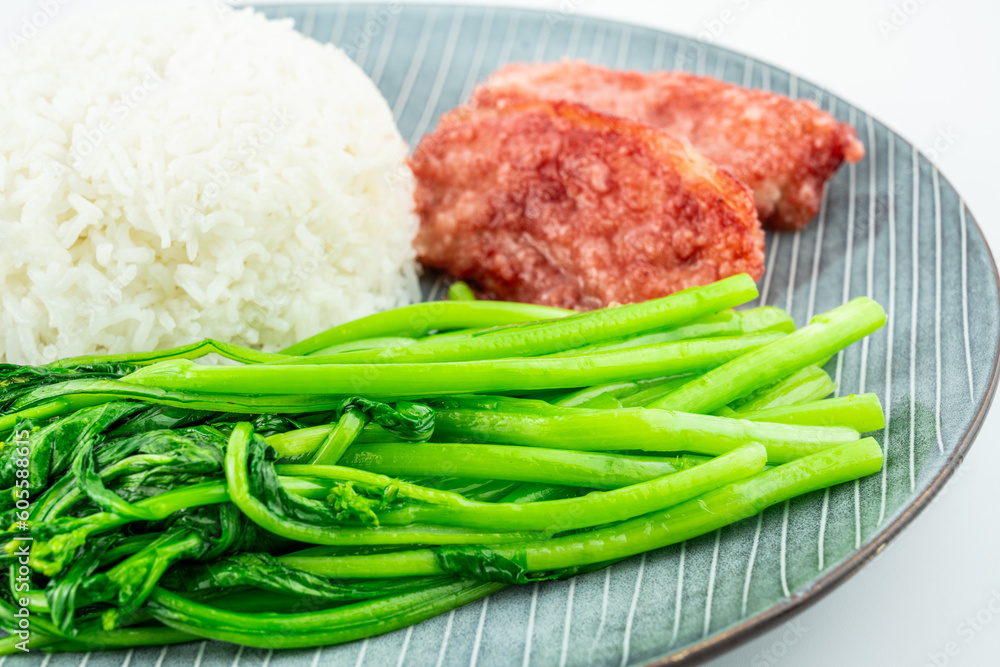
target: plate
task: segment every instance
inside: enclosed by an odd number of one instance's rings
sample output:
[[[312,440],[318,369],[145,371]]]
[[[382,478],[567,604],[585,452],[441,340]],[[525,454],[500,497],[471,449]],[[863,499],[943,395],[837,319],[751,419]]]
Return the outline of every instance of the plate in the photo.
[[[412,665],[485,667],[673,664],[698,660],[743,640],[819,598],[867,562],[930,501],[963,458],[983,420],[996,386],[1000,315],[996,267],[981,232],[955,189],[917,149],[878,121],[816,85],[746,56],[669,33],[581,16],[554,8],[550,13],[512,9],[386,4],[263,6],[270,17],[292,17],[302,32],[342,46],[379,85],[411,147],[434,126],[439,115],[465,99],[477,82],[508,61],[555,60],[565,55],[621,68],[642,70],[678,68],[815,102],[856,129],[868,152],[863,162],[843,167],[830,183],[818,218],[800,233],[769,234],[759,301],[787,309],[799,324],[860,294],[876,299],[888,312],[887,326],[833,359],[827,367],[844,394],[874,391],[881,397],[889,421],[884,433],[876,435],[887,457],[881,474],[795,499],[752,518],[683,544],[662,549],[571,580],[515,587],[405,630],[346,645],[309,650],[272,652],[209,642],[90,655],[88,666],[132,664],[183,665],[350,665],[372,667]],[[441,295],[441,283],[430,286],[430,298]]]

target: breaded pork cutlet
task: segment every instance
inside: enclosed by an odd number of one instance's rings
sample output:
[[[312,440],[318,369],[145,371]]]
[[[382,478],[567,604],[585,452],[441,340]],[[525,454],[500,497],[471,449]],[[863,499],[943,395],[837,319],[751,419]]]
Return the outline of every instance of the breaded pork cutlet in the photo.
[[[591,310],[616,303],[638,302],[744,272],[756,279],[762,275],[764,239],[749,190],[734,177],[684,144],[646,125],[570,103],[537,101],[478,109],[461,108],[446,115],[437,129],[423,139],[410,161],[417,183],[415,198],[421,224],[414,243],[421,261],[471,282],[487,297]]]
[[[501,68],[473,92],[472,105],[490,107],[517,100],[544,99],[582,103],[598,111],[638,120],[691,143],[697,151],[726,168],[752,189],[759,217],[765,224],[784,231],[803,228],[818,212],[825,183],[845,160],[856,163],[865,153],[852,126],[841,123],[812,103],[761,90],[750,90],[714,79],[677,71],[661,71],[646,73],[618,71],[577,61],[565,61],[556,63],[512,64]]]

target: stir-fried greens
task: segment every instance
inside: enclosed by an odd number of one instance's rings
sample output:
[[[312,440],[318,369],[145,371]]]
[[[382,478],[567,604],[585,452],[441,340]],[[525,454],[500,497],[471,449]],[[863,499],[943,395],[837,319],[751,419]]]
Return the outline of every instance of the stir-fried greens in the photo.
[[[883,428],[882,410],[874,394],[827,399],[836,387],[821,367],[832,355],[883,325],[884,312],[870,299],[851,300],[795,332],[791,317],[774,307],[731,311],[757,294],[749,277],[739,276],[649,302],[581,314],[533,306],[473,301],[469,289],[454,288],[452,301],[411,306],[350,323],[271,355],[212,340],[166,351],[64,360],[44,367],[0,366],[0,505],[6,585],[0,588],[0,654],[22,650],[73,651],[214,639],[275,649],[346,642],[410,625],[514,584],[566,577],[718,529],[794,496],[875,473],[883,464],[880,446],[862,434]],[[191,360],[217,352],[240,365],[203,365]]]

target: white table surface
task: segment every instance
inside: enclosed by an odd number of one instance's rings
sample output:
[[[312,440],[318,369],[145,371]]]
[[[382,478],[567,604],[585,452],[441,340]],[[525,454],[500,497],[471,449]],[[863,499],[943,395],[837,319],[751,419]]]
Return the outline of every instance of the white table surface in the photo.
[[[1000,205],[995,152],[1000,151],[1000,3],[983,0],[843,0],[839,3],[786,0],[719,0],[700,2],[613,0],[503,0],[505,4],[601,16],[693,35],[715,28],[715,43],[746,53],[818,83],[873,114],[930,155],[963,196],[993,248],[1000,249]],[[988,417],[967,459],[940,495],[873,563],[791,621],[707,663],[713,667],[792,665],[829,666],[903,665],[943,667],[1000,665],[1000,428],[1000,408]],[[60,15],[92,9],[97,0],[1,0],[0,37],[43,3],[60,3]]]

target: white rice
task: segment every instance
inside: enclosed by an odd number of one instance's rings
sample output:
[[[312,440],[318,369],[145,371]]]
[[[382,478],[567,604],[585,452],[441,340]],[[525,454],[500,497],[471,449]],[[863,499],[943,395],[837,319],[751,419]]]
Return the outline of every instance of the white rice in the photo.
[[[215,3],[205,8],[140,7],[46,28],[26,44],[4,51],[0,64],[0,361],[36,364],[74,355],[162,348],[212,337],[273,351],[344,321],[410,302],[418,296],[412,240],[418,222],[412,212],[412,176],[405,165],[406,151],[385,101],[366,75],[341,51],[295,33],[291,21],[269,21],[261,15]]]

